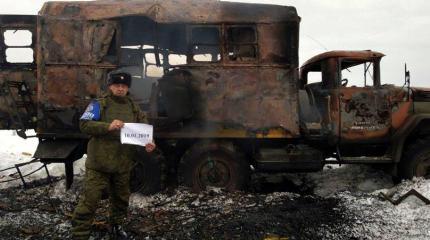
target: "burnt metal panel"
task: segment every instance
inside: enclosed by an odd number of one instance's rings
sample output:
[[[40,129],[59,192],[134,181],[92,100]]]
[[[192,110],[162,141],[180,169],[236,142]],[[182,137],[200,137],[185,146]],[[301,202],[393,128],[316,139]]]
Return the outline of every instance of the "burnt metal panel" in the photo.
[[[110,21],[76,21],[68,19],[53,19],[40,17],[38,30],[39,34],[38,69],[38,83],[39,87],[38,96],[38,115],[40,120],[38,123],[39,133],[55,133],[77,131],[79,118],[83,110],[91,99],[100,96],[105,86],[106,73],[116,67],[118,56],[116,52],[117,48],[115,44],[118,30],[116,22]]]
[[[53,19],[42,19],[40,29],[40,45],[43,46],[43,59],[45,64],[67,63],[83,65],[90,64],[110,64],[110,61],[105,62],[103,58],[108,55],[108,51],[116,31],[116,23],[111,21],[105,21],[89,22],[65,20]]]
[[[381,89],[349,87],[351,88],[342,88],[341,91],[340,105],[341,111],[341,138],[346,141],[351,140],[360,140],[364,139],[367,140],[373,138],[382,138],[388,136],[391,125],[391,108],[389,104],[389,91]]]
[[[87,100],[93,97],[100,95],[100,87],[104,85],[104,79],[103,71],[99,69],[95,69],[91,67],[65,66],[46,66],[44,69],[44,74],[41,78],[41,82],[39,86],[41,95],[39,97],[39,101],[42,103],[48,103],[53,106],[60,107],[70,107],[78,104],[80,100]]]
[[[384,85],[380,87],[369,87],[361,88],[355,87],[341,88],[342,95],[340,99],[341,115],[341,125],[342,137],[347,141],[352,140],[388,139],[393,131],[395,131],[405,124],[407,120],[412,114],[412,100],[408,98],[407,90],[402,88],[391,85]]]
[[[34,70],[13,70],[1,70],[0,73],[0,129],[18,129],[22,128],[21,124],[18,120],[18,115],[24,121],[25,127],[29,127],[31,119],[28,119],[31,117],[25,108],[15,106],[21,102],[19,92],[21,90],[14,88],[8,88],[8,82],[19,83],[25,83],[28,89],[24,89],[31,95],[31,100],[36,103],[36,78]]]
[[[294,66],[298,66],[299,35],[298,31],[298,24],[288,23],[290,24],[259,24],[258,27],[260,63],[265,64],[271,64],[275,63],[282,64],[290,64]]]
[[[102,89],[105,85],[106,70],[92,67],[74,66],[55,66],[51,65],[44,67],[40,70],[38,100],[39,98],[39,119],[40,117],[39,127],[43,129],[72,129],[77,130],[79,118],[83,110],[91,99],[101,95]]]
[[[156,0],[138,0],[124,1],[107,0],[103,1],[73,2],[49,2],[45,3],[39,15],[52,17],[82,19],[96,20],[135,15],[147,16],[158,22],[218,23],[216,22],[241,22],[248,23],[251,18],[253,22],[269,22],[300,21],[295,8],[284,6],[264,4],[251,4],[245,3],[223,2],[216,0],[172,0],[168,1]]]
[[[299,132],[298,121],[298,98],[296,90],[296,83],[297,75],[294,69],[245,67],[237,67],[228,69],[216,68],[197,68],[189,69],[189,78],[182,78],[184,90],[189,92],[183,95],[185,99],[169,98],[169,90],[176,88],[172,78],[167,79],[163,81],[171,80],[168,85],[161,85],[161,95],[164,96],[163,102],[168,116],[173,114],[168,109],[176,110],[182,107],[177,104],[184,101],[191,102],[183,106],[190,106],[189,112],[195,121],[202,121],[208,124],[218,124],[227,129],[244,129],[248,131],[265,130],[280,128],[285,130],[291,136],[298,136]]]

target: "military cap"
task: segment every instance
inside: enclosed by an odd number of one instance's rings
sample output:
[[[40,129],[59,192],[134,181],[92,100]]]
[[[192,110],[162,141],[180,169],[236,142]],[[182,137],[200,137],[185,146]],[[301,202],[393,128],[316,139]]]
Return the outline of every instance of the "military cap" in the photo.
[[[117,73],[113,73],[109,75],[108,82],[108,86],[114,84],[124,84],[128,86],[129,88],[131,85],[131,75],[127,73],[123,72],[119,72]]]

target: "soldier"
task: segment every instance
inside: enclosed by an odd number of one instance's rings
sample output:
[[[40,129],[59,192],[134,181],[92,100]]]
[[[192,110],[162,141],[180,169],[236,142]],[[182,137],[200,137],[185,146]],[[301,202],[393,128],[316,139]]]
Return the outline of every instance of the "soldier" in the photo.
[[[129,186],[129,181],[133,155],[135,148],[133,145],[122,145],[120,142],[120,129],[124,126],[124,122],[130,122],[147,123],[147,119],[136,104],[127,96],[129,88],[131,84],[131,76],[127,73],[116,73],[109,76],[108,81],[109,92],[101,98],[91,102],[82,116],[80,120],[80,128],[82,132],[91,136],[87,149],[87,153],[85,183],[85,189],[74,212],[72,222],[72,233],[74,239],[89,239],[91,226],[97,206],[102,196],[102,192],[105,188],[109,189],[110,201],[110,221],[112,225],[112,233],[116,239],[128,239],[127,234],[121,224],[122,224],[127,214],[130,193]],[[152,152],[156,146],[152,143],[145,146],[147,152]]]

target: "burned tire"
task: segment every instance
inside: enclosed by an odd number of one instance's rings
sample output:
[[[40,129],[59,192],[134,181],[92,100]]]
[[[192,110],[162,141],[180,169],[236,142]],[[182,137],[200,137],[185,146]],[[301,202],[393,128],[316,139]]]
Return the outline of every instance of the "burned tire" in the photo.
[[[410,146],[404,154],[401,162],[399,163],[398,168],[399,177],[402,179],[411,179],[414,177],[421,177],[430,178],[430,139],[428,138],[419,140]]]
[[[241,190],[245,188],[249,178],[249,165],[242,153],[241,153],[234,148],[232,144],[227,143],[207,142],[202,142],[194,145],[184,154],[179,169],[179,182],[186,186],[190,187],[193,191],[197,191],[205,190],[207,186],[222,188],[230,191]]]
[[[147,195],[153,194],[159,192],[164,189],[165,169],[165,160],[160,150],[155,150],[151,153],[147,153],[143,147],[139,147],[135,159],[134,164],[131,171],[130,182],[130,192],[138,192],[142,194]]]

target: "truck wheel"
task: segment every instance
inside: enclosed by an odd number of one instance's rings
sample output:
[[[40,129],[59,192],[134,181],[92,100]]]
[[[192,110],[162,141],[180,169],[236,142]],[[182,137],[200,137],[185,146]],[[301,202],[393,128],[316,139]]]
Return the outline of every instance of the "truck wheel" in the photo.
[[[138,192],[144,195],[148,195],[153,194],[159,192],[164,188],[165,170],[165,160],[160,150],[155,150],[151,154],[147,153],[143,147],[139,147],[135,159],[134,164],[131,171],[130,180],[130,192]]]
[[[405,153],[403,158],[398,167],[399,171],[399,177],[402,179],[411,179],[414,177],[421,177],[430,178],[430,139],[421,139],[416,142],[409,147]]]
[[[232,144],[215,142],[200,142],[191,147],[183,156],[179,169],[179,182],[189,187],[194,191],[198,192],[206,189],[207,186],[222,188],[231,191],[240,190],[244,189],[249,178],[249,165],[241,152],[235,150]]]

